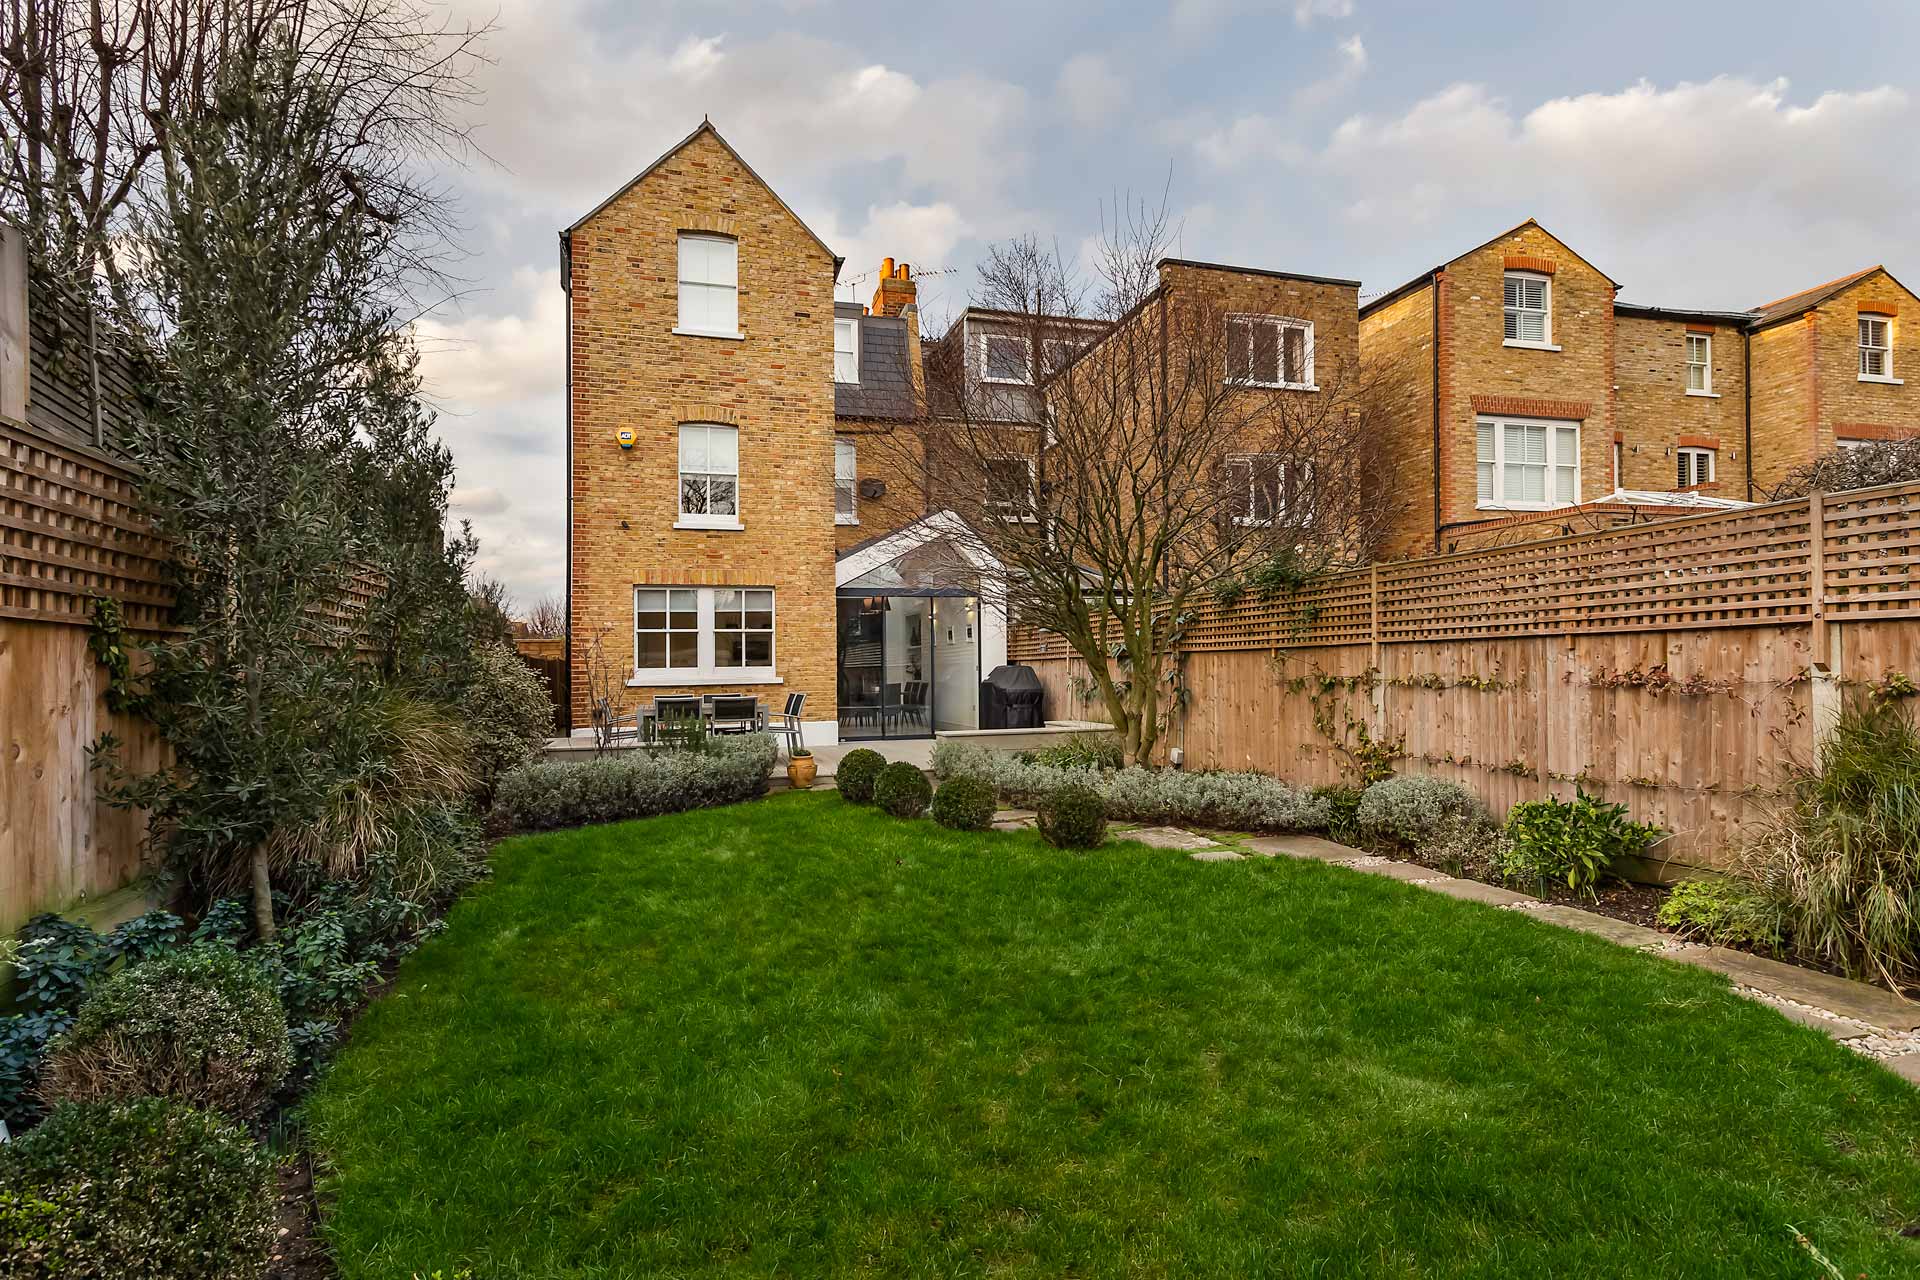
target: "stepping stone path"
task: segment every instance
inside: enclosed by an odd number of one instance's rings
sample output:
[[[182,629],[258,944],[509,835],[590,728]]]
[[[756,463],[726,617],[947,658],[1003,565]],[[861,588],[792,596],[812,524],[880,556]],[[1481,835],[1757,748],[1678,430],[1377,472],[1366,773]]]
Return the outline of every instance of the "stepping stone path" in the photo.
[[[1713,970],[1729,978],[1737,992],[1878,1061],[1903,1078],[1920,1086],[1920,1007],[1880,988],[1743,952],[1684,942],[1660,931],[1478,881],[1448,876],[1417,864],[1397,861],[1312,836],[1264,836],[1235,841],[1240,847],[1265,857],[1282,856],[1318,861],[1391,878],[1460,899],[1495,905],[1676,961]],[[1200,861],[1239,861],[1242,855],[1192,833],[1177,833],[1212,847],[1190,855]]]

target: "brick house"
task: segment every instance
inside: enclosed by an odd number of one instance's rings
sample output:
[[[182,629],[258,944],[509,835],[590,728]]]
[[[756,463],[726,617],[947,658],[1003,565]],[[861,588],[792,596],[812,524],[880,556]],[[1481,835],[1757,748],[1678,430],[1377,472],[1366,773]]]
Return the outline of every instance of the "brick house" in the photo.
[[[1424,554],[1745,503],[1821,453],[1853,442],[1920,435],[1920,406],[1894,374],[1917,356],[1897,319],[1920,302],[1879,266],[1745,312],[1693,310],[1620,303],[1619,284],[1531,219],[1369,301],[1360,310],[1361,359],[1393,369],[1413,390],[1394,436],[1393,489],[1398,497],[1388,553]]]
[[[976,727],[980,675],[1006,660],[1006,618],[982,593],[928,567],[962,542],[925,450],[930,426],[951,414],[928,398],[928,368],[959,369],[993,429],[1031,434],[1044,420],[1047,379],[1109,328],[1097,321],[970,309],[924,343],[912,269],[886,259],[869,305],[835,301],[842,261],[706,122],[560,235],[568,320],[568,659],[575,733],[584,731],[601,696],[624,711],[666,694],[751,694],[776,708],[800,693],[810,744]],[[1920,343],[1903,326],[1920,301],[1878,266],[1742,313],[1621,304],[1618,283],[1531,219],[1361,305],[1358,281],[1166,258],[1155,294],[1202,292],[1225,314],[1227,352],[1241,335],[1249,393],[1309,397],[1345,368],[1388,371],[1408,391],[1382,454],[1381,501],[1390,507],[1389,554],[1414,554],[1550,536],[1568,529],[1745,504],[1817,454],[1852,442],[1920,435],[1920,404],[1901,376],[1920,365]],[[1250,504],[1281,481],[1258,458],[1225,459],[1247,474]],[[998,571],[974,552],[964,569],[978,576]],[[1009,471],[1004,483],[1025,492],[1032,474]]]

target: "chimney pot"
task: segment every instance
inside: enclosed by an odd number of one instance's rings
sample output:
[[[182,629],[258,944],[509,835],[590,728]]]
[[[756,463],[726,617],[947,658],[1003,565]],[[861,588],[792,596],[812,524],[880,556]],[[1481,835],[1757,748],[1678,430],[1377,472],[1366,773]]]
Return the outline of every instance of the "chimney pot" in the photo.
[[[882,260],[877,286],[872,299],[870,311],[874,316],[889,317],[899,316],[905,308],[917,304],[917,288],[912,278],[911,267],[903,262],[897,263],[891,256]]]

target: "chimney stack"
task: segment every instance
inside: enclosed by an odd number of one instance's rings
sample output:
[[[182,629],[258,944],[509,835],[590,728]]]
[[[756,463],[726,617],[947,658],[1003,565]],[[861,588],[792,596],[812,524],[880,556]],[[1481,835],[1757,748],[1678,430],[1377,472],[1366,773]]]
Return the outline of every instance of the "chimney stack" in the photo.
[[[878,283],[870,308],[871,313],[878,316],[898,316],[904,308],[917,303],[917,288],[912,278],[910,266],[903,262],[896,265],[893,258],[889,257],[882,260]]]

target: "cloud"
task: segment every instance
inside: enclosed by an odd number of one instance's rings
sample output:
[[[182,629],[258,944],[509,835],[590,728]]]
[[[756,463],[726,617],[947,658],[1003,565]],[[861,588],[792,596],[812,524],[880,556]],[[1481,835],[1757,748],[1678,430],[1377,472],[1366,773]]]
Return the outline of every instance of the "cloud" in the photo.
[[[1407,216],[1406,202],[1381,199],[1381,187],[1424,190],[1421,217],[1443,206],[1530,203],[1560,191],[1589,200],[1596,214],[1626,227],[1670,225],[1679,214],[1726,206],[1732,192],[1743,210],[1760,203],[1804,221],[1825,218],[1837,208],[1854,207],[1863,221],[1882,223],[1884,207],[1906,207],[1920,191],[1912,166],[1886,163],[1886,139],[1912,135],[1916,117],[1907,92],[1889,85],[1857,92],[1829,91],[1802,107],[1789,101],[1784,79],[1763,83],[1725,76],[1663,89],[1643,80],[1621,91],[1552,99],[1520,115],[1483,85],[1456,83],[1394,117],[1355,116],[1339,125],[1319,159],[1323,167],[1355,189],[1355,216]]]
[[[1294,94],[1294,103],[1299,108],[1311,108],[1323,104],[1341,95],[1364,75],[1369,65],[1369,56],[1361,36],[1356,33],[1336,45],[1338,60],[1335,69],[1326,76],[1303,87]]]
[[[511,504],[507,496],[497,488],[489,486],[474,487],[455,487],[449,497],[449,505],[457,516],[490,516],[504,514]]]
[[[1103,56],[1091,53],[1074,55],[1063,65],[1056,81],[1056,96],[1065,112],[1079,125],[1090,128],[1107,123],[1125,103],[1128,85]]]
[[[1354,0],[1296,0],[1293,10],[1296,24],[1302,27],[1309,26],[1318,19],[1340,20],[1352,17],[1354,12]]]
[[[422,353],[422,373],[428,395],[450,405],[500,405],[558,393],[564,380],[565,302],[557,268],[544,270],[522,267],[513,272],[508,288],[492,297],[514,308],[504,314],[464,316],[431,315],[417,323],[414,330]]]

